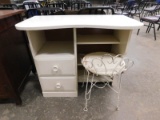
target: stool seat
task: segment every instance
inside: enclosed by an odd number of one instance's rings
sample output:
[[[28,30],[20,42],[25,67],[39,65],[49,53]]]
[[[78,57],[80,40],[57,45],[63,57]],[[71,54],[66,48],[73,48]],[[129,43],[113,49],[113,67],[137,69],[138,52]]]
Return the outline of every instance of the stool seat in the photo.
[[[82,64],[85,68],[87,70],[91,72],[92,73],[99,75],[104,75],[111,76],[122,73],[122,72],[126,70],[125,67],[125,63],[123,59],[121,58],[123,57],[117,56],[114,54],[109,53],[105,52],[93,52],[95,53],[91,53],[84,56],[81,62],[82,62]]]

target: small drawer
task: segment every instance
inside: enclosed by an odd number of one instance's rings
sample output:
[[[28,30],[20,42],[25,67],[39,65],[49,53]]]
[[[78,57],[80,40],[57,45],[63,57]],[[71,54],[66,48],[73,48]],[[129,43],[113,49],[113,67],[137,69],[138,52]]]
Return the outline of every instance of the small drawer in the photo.
[[[55,75],[53,76],[66,75],[74,75],[76,74],[76,70],[75,61],[74,59],[70,59],[60,60],[62,59],[56,60],[36,60],[35,58],[35,63],[37,70],[39,76],[50,76]]]
[[[76,91],[77,89],[77,81],[75,76],[68,76],[66,77],[41,77],[39,78],[40,80],[41,87],[43,92],[67,92]]]

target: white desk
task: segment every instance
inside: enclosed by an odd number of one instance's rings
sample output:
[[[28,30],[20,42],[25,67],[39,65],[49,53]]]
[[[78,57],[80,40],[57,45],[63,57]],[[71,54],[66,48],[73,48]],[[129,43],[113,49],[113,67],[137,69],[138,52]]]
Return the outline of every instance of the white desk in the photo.
[[[126,48],[131,35],[133,29],[137,29],[144,25],[143,24],[133,19],[129,18],[125,16],[117,15],[63,15],[53,16],[39,16],[33,17],[15,25],[18,30],[26,30],[29,41],[30,47],[36,67],[38,75],[42,89],[43,95],[45,97],[76,97],[78,92],[77,87],[77,82],[82,80],[80,73],[82,68],[80,62],[80,56],[92,52],[98,51],[102,51],[111,52],[116,54],[120,53],[121,54],[125,54]]]

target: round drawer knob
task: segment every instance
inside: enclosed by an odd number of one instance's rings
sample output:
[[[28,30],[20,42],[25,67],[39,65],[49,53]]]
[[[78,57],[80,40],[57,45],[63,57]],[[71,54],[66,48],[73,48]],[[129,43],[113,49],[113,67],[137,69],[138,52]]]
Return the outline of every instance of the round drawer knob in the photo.
[[[60,83],[56,83],[56,88],[59,88],[57,89],[61,88],[61,84]]]
[[[56,72],[58,71],[58,66],[56,65],[54,66],[53,67],[53,71]]]

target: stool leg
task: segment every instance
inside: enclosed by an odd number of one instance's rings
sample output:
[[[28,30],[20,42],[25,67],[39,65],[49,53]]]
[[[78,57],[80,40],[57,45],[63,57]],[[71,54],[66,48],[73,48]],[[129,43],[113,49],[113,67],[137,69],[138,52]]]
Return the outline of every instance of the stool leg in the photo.
[[[85,94],[85,106],[83,110],[86,111],[88,111],[88,102],[87,95],[88,91],[87,93],[88,87],[89,75],[91,73],[88,72],[86,85]]]
[[[83,110],[86,111],[88,111],[88,101],[90,100],[91,92],[92,89],[94,85],[93,86],[94,74],[92,76],[91,85],[89,89],[88,88],[89,79],[90,73],[91,72],[87,71],[88,72],[86,85],[85,96],[85,106]]]

